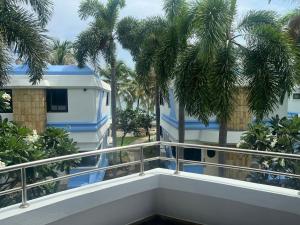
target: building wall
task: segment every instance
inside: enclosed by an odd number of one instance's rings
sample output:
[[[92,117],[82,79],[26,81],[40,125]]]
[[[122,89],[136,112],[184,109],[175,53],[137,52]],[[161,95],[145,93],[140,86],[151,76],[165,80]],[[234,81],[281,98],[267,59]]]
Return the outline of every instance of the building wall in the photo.
[[[241,89],[239,89],[237,95],[235,96],[234,103],[234,108],[231,119],[230,120],[228,123],[228,130],[235,131],[242,131],[246,130],[248,125],[251,121],[252,119],[252,115],[250,114],[248,105],[247,100],[247,93],[245,89],[243,88]]]
[[[68,88],[68,112],[61,112],[57,113],[49,112],[47,116],[48,123],[56,123],[63,122],[61,123],[74,122],[97,122],[97,116],[96,114],[97,110],[97,102],[96,100],[99,90],[95,89],[73,88]]]
[[[295,115],[300,114],[300,99],[293,99],[293,96],[290,96],[288,103],[288,112],[293,114]],[[300,87],[296,87],[293,93],[300,93]]]
[[[46,95],[44,89],[32,89],[26,88],[28,89],[15,89],[12,91],[13,105],[13,118],[15,122],[22,124],[29,128],[37,130],[38,134],[44,131],[46,127],[47,116],[46,103]]]

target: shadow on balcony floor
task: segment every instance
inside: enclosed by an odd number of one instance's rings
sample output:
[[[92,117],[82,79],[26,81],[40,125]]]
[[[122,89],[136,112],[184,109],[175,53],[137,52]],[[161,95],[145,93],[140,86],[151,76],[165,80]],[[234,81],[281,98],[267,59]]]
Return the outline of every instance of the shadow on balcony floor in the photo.
[[[145,219],[142,221],[131,224],[132,225],[199,225],[201,224],[197,224],[183,221],[167,217],[157,215],[149,218]]]

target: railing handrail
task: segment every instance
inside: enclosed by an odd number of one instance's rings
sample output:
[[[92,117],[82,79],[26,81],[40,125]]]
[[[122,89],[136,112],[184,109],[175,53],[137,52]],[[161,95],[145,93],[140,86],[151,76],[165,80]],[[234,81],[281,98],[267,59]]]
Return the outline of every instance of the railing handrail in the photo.
[[[160,142],[149,142],[147,143],[137,144],[126,146],[109,148],[108,150],[104,149],[88,151],[80,153],[76,153],[74,154],[56,157],[45,159],[30,162],[9,166],[2,168],[0,168],[0,174],[9,172],[17,170],[24,168],[27,168],[39,166],[55,163],[68,160],[72,160],[76,159],[81,158],[98,155],[104,153],[111,153],[120,151],[133,150],[137,150],[141,147],[149,147],[156,146],[160,144]]]
[[[278,157],[292,159],[300,160],[300,154],[294,154],[275,152],[265,151],[255,150],[236,148],[229,147],[225,147],[206,145],[190,144],[186,143],[182,143],[168,142],[160,141],[160,144],[166,146],[171,146],[185,148],[190,148],[214,150],[215,151],[228,152],[240,154],[260,155],[274,157]]]
[[[194,163],[199,165],[203,165],[248,171],[277,175],[287,176],[300,179],[300,175],[296,174],[259,169],[250,167],[246,167],[223,164],[203,162],[197,162],[188,160],[180,159],[179,154],[182,148],[192,148],[202,150],[210,150],[240,154],[259,155],[264,156],[286,158],[296,160],[300,160],[300,155],[294,154],[289,154],[277,152],[272,152],[253,150],[235,148],[204,145],[180,143],[158,141],[156,142],[152,142],[132,145],[121,147],[113,147],[115,148],[97,150],[63,156],[40,160],[6,167],[0,169],[0,174],[18,170],[21,170],[21,187],[15,188],[8,190],[1,191],[0,195],[8,194],[20,191],[22,192],[22,203],[20,207],[23,208],[28,207],[27,198],[27,190],[34,187],[42,185],[47,183],[54,182],[91,173],[108,169],[119,168],[128,165],[140,164],[140,176],[144,175],[144,163],[160,159],[161,160],[172,160],[176,162],[175,174],[179,174],[179,163]],[[98,168],[92,168],[91,170],[83,171],[78,173],[66,175],[51,179],[30,184],[27,184],[26,177],[26,169],[33,167],[50,164],[68,160],[72,160],[106,153],[112,153],[122,151],[136,151],[140,150],[140,159],[136,161]],[[172,146],[176,147],[176,158],[168,158],[160,156],[146,159],[144,157],[144,148],[155,146],[159,147],[164,146]]]
[[[154,142],[151,142],[131,145],[119,147],[115,147],[104,150],[102,149],[98,150],[86,151],[86,152],[56,157],[24,163],[5,167],[0,169],[0,173],[5,173],[17,170],[24,168],[34,167],[49,164],[55,163],[68,160],[72,160],[101,154],[102,153],[109,153],[130,150],[128,149],[134,150],[135,148],[146,147],[158,146],[158,145],[179,147],[184,148],[188,148],[205,149],[224,152],[230,152],[239,154],[247,154],[260,155],[274,157],[279,157],[291,159],[300,160],[300,154],[292,154],[276,152],[271,152],[265,151],[244,149],[238,148],[227,147],[223,147],[207,145],[192,144],[184,143],[168,142],[162,141],[158,141]]]

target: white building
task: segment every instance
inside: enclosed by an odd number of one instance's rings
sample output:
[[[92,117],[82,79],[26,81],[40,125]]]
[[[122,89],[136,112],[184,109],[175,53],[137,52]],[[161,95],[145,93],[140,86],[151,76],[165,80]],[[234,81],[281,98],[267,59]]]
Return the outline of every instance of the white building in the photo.
[[[185,143],[217,145],[219,137],[219,125],[215,117],[211,118],[208,126],[207,126],[195,118],[190,116],[186,112],[185,121]],[[232,118],[228,125],[227,142],[229,146],[235,146],[240,140],[241,135],[247,130],[248,124],[254,120],[253,116],[250,115],[247,104],[245,90],[241,88],[235,100],[234,110]],[[160,132],[161,136],[161,140],[171,142],[178,142],[178,119],[179,105],[175,98],[172,87],[169,91],[169,97],[168,102],[161,97],[161,127]],[[223,163],[223,161],[230,163],[235,163],[247,166],[250,166],[252,162],[250,158],[239,157],[235,154],[227,153],[222,160],[219,153],[208,149],[202,149],[201,151],[190,148],[184,150],[182,154],[185,160],[189,160],[204,161],[212,163]],[[185,164],[183,162],[183,171],[192,172],[201,174],[218,175],[220,171],[215,167]],[[288,102],[286,98],[283,104],[278,106],[278,108],[268,117],[270,118],[277,115],[284,117],[288,115],[287,108],[288,110]],[[166,148],[164,153],[169,157],[175,157],[174,149]],[[241,174],[232,173],[232,171],[227,171],[224,175],[227,177],[246,176]],[[172,162],[165,165],[169,168],[174,169],[174,164]]]
[[[1,113],[2,118],[7,118],[14,121],[41,132],[47,127],[52,127],[63,128],[70,132],[70,136],[76,141],[81,151],[93,150],[107,147],[110,123],[110,85],[100,80],[90,68],[86,67],[81,69],[76,66],[69,65],[67,66],[48,66],[43,79],[36,85],[32,85],[29,81],[29,77],[27,74],[28,68],[25,66],[15,66],[10,72],[10,79],[8,83],[5,87],[5,91],[12,95],[12,106],[10,110]]]
[[[294,90],[293,94],[291,96],[288,101],[288,113],[290,117],[295,116],[296,116],[300,115],[300,88],[298,85]]]
[[[207,126],[194,117],[189,116],[186,112],[185,121],[185,141],[193,143],[218,144],[219,125],[215,117],[211,118],[208,126]],[[233,119],[229,122],[228,127],[228,136],[227,143],[230,145],[235,145],[239,142],[241,135],[247,128],[248,124],[255,119],[249,114],[246,100],[246,96],[244,91],[240,91],[235,103],[233,115]],[[171,141],[178,142],[178,115],[179,107],[178,103],[175,98],[173,89],[169,89],[169,101],[165,101],[161,98],[161,132],[162,140],[167,141]],[[272,117],[277,115],[280,117],[284,117],[288,115],[288,100],[286,99],[282,105],[279,104],[277,108],[273,113],[269,115],[268,120]],[[300,103],[299,105],[299,113],[300,111]]]

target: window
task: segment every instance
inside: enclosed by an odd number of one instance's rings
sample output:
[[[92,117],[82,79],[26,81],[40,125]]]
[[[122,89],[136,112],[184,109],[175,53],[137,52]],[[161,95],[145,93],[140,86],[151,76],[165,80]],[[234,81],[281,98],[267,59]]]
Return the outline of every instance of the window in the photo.
[[[68,94],[67,89],[51,89],[47,90],[47,112],[68,112]]]
[[[4,89],[0,90],[0,92],[2,92],[7,94],[11,97],[10,101],[6,101],[10,104],[6,106],[5,104],[4,108],[0,107],[0,113],[13,113],[13,105],[12,94],[12,90],[10,89]]]
[[[98,155],[96,156],[90,156],[82,158],[80,162],[78,167],[87,167],[96,166],[100,158],[100,156]]]
[[[106,99],[106,106],[109,106],[109,92],[107,92]]]
[[[186,160],[197,161],[201,161],[201,153],[202,153],[201,149],[187,148],[185,148],[184,151],[184,159]]]
[[[293,99],[300,99],[300,93],[294,93],[293,95]]]

